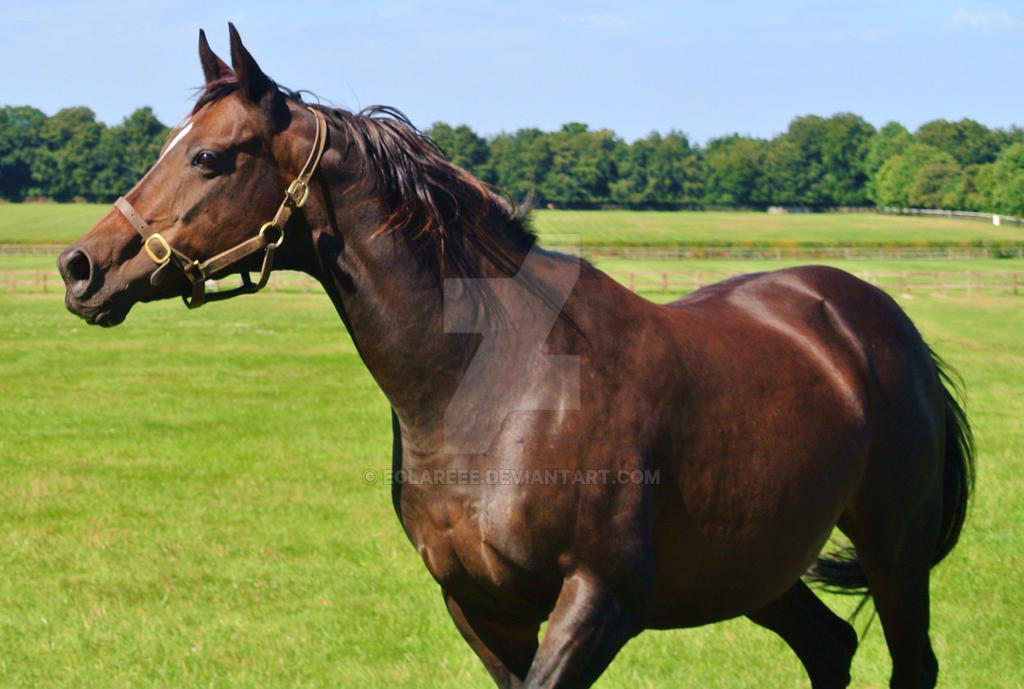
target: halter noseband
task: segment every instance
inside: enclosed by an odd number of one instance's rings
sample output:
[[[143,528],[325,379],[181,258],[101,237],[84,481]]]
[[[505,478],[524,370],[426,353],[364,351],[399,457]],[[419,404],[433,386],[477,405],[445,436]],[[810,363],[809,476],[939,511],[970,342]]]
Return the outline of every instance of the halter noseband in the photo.
[[[316,131],[312,149],[300,173],[287,187],[284,198],[273,219],[260,227],[257,235],[202,262],[192,259],[170,245],[160,233],[151,231],[149,225],[124,197],[118,198],[114,205],[142,237],[144,252],[159,266],[151,275],[150,284],[157,285],[165,281],[170,266],[175,266],[187,277],[192,286],[191,298],[182,294],[182,299],[189,309],[197,308],[205,303],[257,292],[266,285],[273,267],[275,250],[284,242],[284,228],[294,209],[302,208],[308,199],[310,190],[309,183],[322,157],[325,148],[327,127],[324,114],[309,107],[316,120]],[[207,295],[205,284],[209,277],[262,249],[265,249],[259,281],[253,283],[246,270],[241,273],[243,285],[226,291]]]

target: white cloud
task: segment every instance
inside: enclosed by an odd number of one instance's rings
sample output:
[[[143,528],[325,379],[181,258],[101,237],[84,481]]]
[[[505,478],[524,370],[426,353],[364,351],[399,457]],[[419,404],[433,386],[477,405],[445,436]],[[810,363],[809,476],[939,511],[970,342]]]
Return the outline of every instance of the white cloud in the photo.
[[[1024,29],[1024,21],[1007,13],[998,11],[966,9],[962,8],[955,11],[950,19],[946,22],[945,29],[949,31],[962,31],[966,30],[977,31],[989,34]]]

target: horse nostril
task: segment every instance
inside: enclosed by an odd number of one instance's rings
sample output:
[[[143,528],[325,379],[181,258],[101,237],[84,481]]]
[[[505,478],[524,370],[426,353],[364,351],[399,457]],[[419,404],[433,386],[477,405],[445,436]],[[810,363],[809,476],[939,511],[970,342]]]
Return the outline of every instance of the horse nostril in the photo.
[[[62,258],[60,265],[61,271],[73,294],[80,296],[88,288],[92,274],[92,264],[87,254],[81,250],[76,250]]]
[[[68,273],[70,278],[75,281],[88,281],[91,273],[91,265],[86,255],[81,252],[76,252],[71,258],[68,264]]]

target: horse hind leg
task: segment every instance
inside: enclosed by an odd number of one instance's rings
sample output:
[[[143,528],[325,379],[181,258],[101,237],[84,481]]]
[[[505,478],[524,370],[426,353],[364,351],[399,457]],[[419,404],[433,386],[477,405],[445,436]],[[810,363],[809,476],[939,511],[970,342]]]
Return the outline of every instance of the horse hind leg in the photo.
[[[937,520],[921,514],[910,524],[916,524],[916,528],[876,530],[874,536],[868,539],[852,537],[878,613],[892,661],[892,673],[890,683],[891,689],[932,689],[937,682],[938,664],[929,640],[929,577],[938,533]]]
[[[873,598],[892,661],[891,689],[932,689],[937,681],[938,665],[929,640],[929,574],[935,561],[943,520],[941,482],[928,480],[927,470],[914,460],[915,453],[902,453],[902,462],[889,456],[876,461],[875,466],[887,468],[862,489],[839,520],[839,528],[852,542],[855,550],[843,553],[837,558],[823,557],[810,573],[813,580],[833,590],[860,593],[867,590]]]
[[[958,509],[952,510],[946,506],[943,465],[934,460],[942,455],[940,442],[916,444],[899,441],[898,436],[885,445],[885,450],[869,459],[868,477],[839,521],[839,527],[850,539],[856,550],[856,559],[846,562],[847,572],[857,568],[874,601],[892,661],[891,689],[932,689],[937,681],[938,664],[929,639],[929,580],[931,568],[956,539],[959,529],[957,520]],[[954,451],[946,463],[961,462]],[[914,424],[908,423],[904,427],[912,429]]]
[[[857,636],[852,627],[826,607],[802,581],[798,581],[780,598],[768,605],[747,615],[754,622],[774,632],[784,639],[796,653],[806,669],[813,689],[842,689],[848,686],[850,679],[850,665],[857,646]]]

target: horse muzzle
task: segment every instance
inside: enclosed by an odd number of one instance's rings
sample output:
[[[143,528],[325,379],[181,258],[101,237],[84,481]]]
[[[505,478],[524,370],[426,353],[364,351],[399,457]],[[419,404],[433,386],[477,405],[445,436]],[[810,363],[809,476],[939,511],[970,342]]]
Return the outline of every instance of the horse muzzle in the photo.
[[[66,288],[65,297],[65,304],[68,310],[84,319],[89,323],[109,327],[121,323],[127,315],[133,302],[127,290],[117,290],[109,294],[104,294],[104,287],[109,288],[109,282],[95,260],[85,248],[74,245],[64,250],[58,259],[57,265]]]

